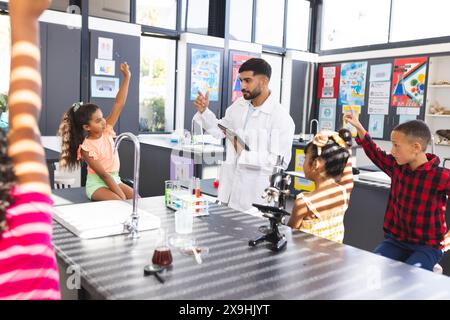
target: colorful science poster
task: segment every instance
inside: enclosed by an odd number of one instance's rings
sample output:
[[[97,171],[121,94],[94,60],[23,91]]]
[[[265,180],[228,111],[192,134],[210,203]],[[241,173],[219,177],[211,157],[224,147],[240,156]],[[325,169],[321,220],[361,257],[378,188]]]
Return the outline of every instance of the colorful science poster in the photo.
[[[239,77],[239,69],[243,63],[252,58],[256,57],[256,54],[255,56],[239,54],[237,53],[233,53],[232,56],[232,66],[233,70],[232,79],[232,103],[240,97],[242,97],[241,87],[241,83]]]
[[[339,105],[364,105],[365,91],[366,78],[367,70],[367,62],[353,62],[351,63],[343,63],[341,66],[340,77],[339,100]]]
[[[221,55],[219,51],[208,50],[192,48],[191,57],[191,81],[190,100],[195,100],[199,91],[205,94],[209,91],[209,101],[219,101],[219,95],[220,74],[221,62]]]
[[[327,98],[337,98],[339,82],[339,76],[340,68],[337,64],[333,66],[319,66],[318,93],[318,99]]]
[[[427,57],[415,57],[411,58],[394,59],[393,81],[391,91],[391,105],[395,107],[408,107],[419,108],[423,106],[424,102],[425,87],[427,67]]]
[[[336,112],[336,100],[338,99],[322,99],[320,100],[319,109],[319,127],[321,130],[324,129],[333,131],[335,130]]]
[[[371,114],[369,120],[369,126],[368,131],[369,129],[369,134],[374,138],[378,138],[382,139],[384,135],[384,120],[385,116],[381,114]]]

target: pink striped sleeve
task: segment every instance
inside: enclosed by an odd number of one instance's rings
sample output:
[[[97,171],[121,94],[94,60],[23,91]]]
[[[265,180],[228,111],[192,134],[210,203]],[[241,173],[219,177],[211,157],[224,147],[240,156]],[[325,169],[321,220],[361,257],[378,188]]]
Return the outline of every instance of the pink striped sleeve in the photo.
[[[60,299],[59,278],[54,249],[51,241],[52,231],[52,201],[50,197],[43,194],[27,192],[16,187],[12,192],[14,203],[6,210],[6,219],[9,229],[3,233],[0,242],[0,299]]]

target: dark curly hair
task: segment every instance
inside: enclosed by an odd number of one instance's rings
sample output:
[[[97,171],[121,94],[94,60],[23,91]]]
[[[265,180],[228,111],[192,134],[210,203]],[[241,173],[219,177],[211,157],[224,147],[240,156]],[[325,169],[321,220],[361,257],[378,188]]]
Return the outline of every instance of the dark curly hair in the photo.
[[[0,128],[0,238],[3,231],[7,230],[6,217],[6,209],[13,203],[13,199],[10,193],[16,182],[16,177],[14,171],[14,167],[11,159],[7,153],[7,138],[6,134],[3,129]]]
[[[320,157],[318,154],[318,149],[316,145],[311,142],[307,145],[305,150],[305,154],[311,153],[310,161],[312,162],[319,157],[325,161],[325,172],[328,177],[332,177],[338,182],[341,178],[344,170],[350,155],[348,148],[352,146],[352,136],[350,131],[344,128],[339,130],[338,135],[343,139],[346,144],[347,148],[343,148],[335,142],[331,136],[326,145],[322,149]]]
[[[63,168],[67,168],[73,170],[81,165],[81,161],[77,159],[77,152],[79,145],[83,143],[84,138],[87,136],[82,126],[88,124],[92,116],[99,108],[97,105],[89,103],[81,104],[82,103],[73,105],[63,116],[58,131],[58,135],[61,136],[62,142],[60,158],[60,166]]]

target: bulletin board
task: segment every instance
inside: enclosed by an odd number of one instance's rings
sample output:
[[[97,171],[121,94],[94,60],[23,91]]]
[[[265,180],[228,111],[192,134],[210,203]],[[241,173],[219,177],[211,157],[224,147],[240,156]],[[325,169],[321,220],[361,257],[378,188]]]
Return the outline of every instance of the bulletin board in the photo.
[[[390,140],[390,135],[394,127],[402,122],[414,119],[425,119],[425,102],[420,106],[411,102],[416,96],[416,101],[426,101],[428,74],[428,56],[414,57],[398,57],[374,59],[370,59],[363,61],[351,61],[339,63],[330,63],[319,66],[318,72],[317,89],[316,114],[320,122],[326,110],[331,119],[335,118],[334,130],[338,130],[344,126],[344,110],[350,108],[359,108],[359,119],[375,140]],[[366,70],[364,87],[361,87],[359,101],[349,101],[341,98],[342,68],[354,63],[366,63]],[[330,66],[340,66],[339,91],[336,103],[335,114],[329,111],[332,105],[332,100],[325,101],[321,90],[324,85],[323,74],[323,68]],[[410,83],[404,83],[405,101],[400,103],[408,105],[398,107],[398,103],[393,100],[394,92],[398,87],[399,71],[403,72],[402,79]],[[350,70],[347,66],[345,71]],[[347,86],[348,91],[351,86]]]

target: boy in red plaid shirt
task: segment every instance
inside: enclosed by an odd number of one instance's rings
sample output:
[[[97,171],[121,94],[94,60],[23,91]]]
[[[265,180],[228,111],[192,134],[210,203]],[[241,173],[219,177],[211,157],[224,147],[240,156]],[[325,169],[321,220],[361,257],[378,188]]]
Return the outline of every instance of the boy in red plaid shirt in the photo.
[[[417,120],[409,121],[395,127],[391,134],[392,147],[390,155],[378,148],[357,118],[351,114],[345,114],[345,120],[357,129],[358,135],[356,142],[361,145],[369,158],[383,171],[391,177],[391,186],[388,206],[385,214],[383,227],[385,234],[385,240],[377,246],[374,252],[386,257],[430,270],[439,262],[443,255],[444,241],[446,230],[445,214],[448,194],[450,196],[450,170],[439,167],[440,159],[435,155],[426,153],[426,148],[431,139],[431,133],[428,127],[423,121]]]

